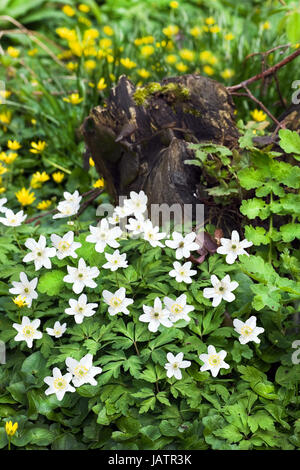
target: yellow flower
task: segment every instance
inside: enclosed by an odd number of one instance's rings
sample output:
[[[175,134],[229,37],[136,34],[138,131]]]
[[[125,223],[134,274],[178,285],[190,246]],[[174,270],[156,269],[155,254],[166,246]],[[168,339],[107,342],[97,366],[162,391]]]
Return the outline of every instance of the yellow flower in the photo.
[[[29,56],[33,56],[37,54],[38,53],[38,49],[36,48],[34,48],[29,50],[28,49],[27,53]]]
[[[7,53],[10,57],[15,58],[17,58],[19,56],[20,52],[19,50],[11,46],[10,45],[7,49]]]
[[[204,66],[203,70],[206,74],[210,76],[214,74],[214,69],[208,65]]]
[[[149,78],[150,74],[151,73],[147,70],[143,68],[144,69],[140,69],[137,71],[139,76],[145,79]]]
[[[225,37],[224,35],[225,40],[230,41],[234,39],[236,37],[231,33],[227,33],[226,35],[225,33]]]
[[[229,79],[233,77],[234,75],[234,71],[231,69],[225,69],[225,70],[221,72],[221,74],[222,78],[227,79]]]
[[[264,30],[270,29],[271,27],[271,25],[269,21],[266,21],[262,26]]]
[[[103,77],[98,81],[97,88],[100,92],[101,91],[107,88],[107,83],[106,85],[105,80]]]
[[[262,122],[266,120],[267,116],[262,110],[255,109],[254,111],[250,112],[251,117],[256,121],[258,122]]]
[[[68,16],[70,17],[74,16],[76,12],[75,11],[70,5],[64,5],[62,9],[63,13],[64,13]]]
[[[200,28],[197,26],[194,27],[190,29],[190,34],[194,37],[198,37],[200,36],[202,32],[201,28]]]
[[[114,82],[116,81],[116,76],[112,73],[110,73],[109,76],[111,81]]]
[[[211,65],[215,65],[217,62],[217,58],[210,52],[212,51],[204,50],[206,51],[202,51],[199,55],[200,60],[203,62],[209,63]]]
[[[170,25],[162,29],[164,35],[165,35],[170,38],[171,37],[179,32],[179,27],[176,25]]]
[[[63,181],[65,175],[64,174],[64,173],[58,171],[58,172],[53,173],[52,176],[52,177],[54,181],[55,182],[59,184],[60,183]]]
[[[95,165],[94,161],[90,156],[89,161],[89,165],[92,167],[96,166]]]
[[[100,48],[105,49],[109,49],[112,45],[112,40],[108,38],[102,38],[101,40],[100,38],[99,44]]]
[[[34,197],[34,193],[30,193],[30,190],[23,187],[23,188],[16,193],[15,194],[20,204],[23,206],[32,204],[36,198]]]
[[[128,69],[132,69],[132,68],[136,67],[136,63],[132,61],[128,58],[121,58],[120,61],[123,66]]]
[[[215,19],[213,17],[209,17],[205,19],[205,23],[208,25],[214,25],[215,23]]]
[[[114,30],[109,26],[105,26],[102,28],[104,33],[109,36],[113,36],[114,34]]]
[[[18,295],[18,296],[12,299],[15,304],[20,308],[22,308],[28,305],[27,301],[26,303],[26,299],[25,295],[23,298],[21,295]]]
[[[88,5],[84,4],[80,4],[78,7],[79,11],[83,12],[84,13],[88,13],[90,11],[90,7]]]
[[[78,19],[79,22],[86,25],[88,27],[90,27],[92,24],[92,22],[87,18],[83,16],[79,16]]]
[[[13,140],[8,140],[7,145],[7,147],[11,150],[17,150],[21,148],[21,144],[17,141],[16,140],[12,141]]]
[[[176,55],[172,54],[170,54],[166,56],[166,59],[165,59],[168,64],[175,64],[177,61],[178,60]]]
[[[78,64],[74,62],[68,62],[66,65],[67,68],[72,71],[76,70],[78,68]]]
[[[180,63],[176,64],[176,67],[178,71],[183,73],[187,71],[188,68],[187,65],[182,62],[178,62]]]
[[[141,48],[141,52],[142,56],[147,57],[151,56],[154,52],[155,50],[153,46],[151,45],[146,45]]]
[[[45,201],[41,201],[37,206],[38,209],[40,210],[44,210],[48,209],[51,205],[52,204],[51,200],[43,200]]]
[[[215,34],[220,32],[221,30],[219,26],[217,25],[212,26],[210,29],[209,29],[211,33]]]
[[[7,436],[12,437],[16,432],[18,428],[18,424],[17,422],[13,424],[12,421],[10,421],[5,423],[5,429]]]
[[[179,5],[180,4],[176,1],[171,1],[169,4],[169,6],[173,9],[177,9]]]
[[[15,152],[12,152],[7,155],[5,152],[2,152],[0,155],[0,160],[4,161],[8,165],[13,163],[14,161],[18,156],[19,155]]]
[[[94,60],[88,60],[84,62],[84,65],[85,69],[89,71],[95,69],[96,67],[96,61]]]
[[[10,124],[12,116],[12,113],[9,111],[5,111],[7,112],[0,113],[0,122],[3,124]]]
[[[36,119],[32,118],[31,121],[32,125],[36,125],[37,122]]]
[[[105,183],[103,178],[101,178],[97,180],[93,185],[93,187],[97,188],[101,188],[105,186],[104,185]]]
[[[6,173],[8,171],[7,168],[5,168],[2,164],[1,162],[0,165],[0,175],[2,175]]]
[[[40,188],[42,184],[50,179],[49,175],[45,172],[45,171],[41,173],[38,171],[32,175],[30,186],[35,189],[38,188]]]
[[[68,103],[70,103],[74,105],[76,105],[82,102],[83,100],[83,98],[80,98],[78,93],[72,93],[68,98],[64,97],[63,100]]]
[[[195,57],[195,53],[191,50],[187,49],[182,49],[179,53],[179,54],[181,58],[190,62],[192,62],[193,61]]]
[[[31,153],[38,154],[43,152],[46,146],[46,142],[44,141],[38,141],[37,143],[35,142],[31,142],[31,146],[30,151]]]
[[[5,90],[0,90],[0,104],[3,104],[6,99],[10,97],[11,93],[11,91]]]

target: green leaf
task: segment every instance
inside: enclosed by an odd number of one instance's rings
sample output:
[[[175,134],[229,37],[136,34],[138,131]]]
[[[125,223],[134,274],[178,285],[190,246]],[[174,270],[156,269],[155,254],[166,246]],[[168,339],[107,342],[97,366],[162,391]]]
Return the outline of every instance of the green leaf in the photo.
[[[63,279],[65,275],[65,273],[59,270],[53,270],[51,271],[46,273],[41,276],[39,280],[37,288],[39,292],[44,293],[45,293],[50,296],[54,296],[59,294],[62,290],[64,285],[64,283]]]

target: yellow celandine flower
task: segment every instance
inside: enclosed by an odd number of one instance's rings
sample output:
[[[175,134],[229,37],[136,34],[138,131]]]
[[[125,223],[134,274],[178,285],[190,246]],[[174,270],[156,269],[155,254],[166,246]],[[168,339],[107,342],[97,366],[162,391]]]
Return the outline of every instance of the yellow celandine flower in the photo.
[[[31,123],[34,125],[36,125],[37,122],[36,119],[32,118],[34,119],[31,119]]]
[[[234,71],[231,69],[225,69],[225,70],[221,72],[221,74],[222,78],[227,79],[229,79],[233,77],[234,75]]]
[[[4,167],[2,163],[0,163],[0,175],[2,175],[6,173],[8,171],[7,168]]]
[[[38,171],[32,175],[30,186],[35,189],[38,188],[40,188],[44,182],[48,181],[50,178],[48,174],[45,171],[41,173]]]
[[[220,32],[221,30],[219,26],[217,25],[213,25],[215,26],[210,27],[209,31],[214,34],[216,34]]]
[[[112,55],[108,54],[106,58],[107,62],[109,63],[113,63],[114,61],[114,57]]]
[[[149,44],[153,44],[155,39],[154,38],[153,36],[144,36],[146,37],[137,38],[134,40],[134,44],[137,46],[139,46],[145,44],[145,45]]]
[[[149,78],[150,74],[151,73],[147,70],[143,68],[141,70],[140,68],[137,72],[139,76],[145,79]]]
[[[29,56],[34,56],[38,53],[38,49],[36,48],[35,48],[28,50],[27,53]]]
[[[203,71],[208,75],[210,76],[214,74],[215,73],[213,68],[211,66],[207,65],[203,67]]]
[[[205,19],[205,23],[208,25],[214,25],[215,23],[215,19],[213,17],[209,17]]]
[[[190,62],[191,62],[195,59],[195,55],[194,51],[187,49],[184,49],[180,50],[179,54],[181,58]]]
[[[109,49],[112,45],[112,40],[108,38],[103,38],[101,39],[100,39],[99,43],[99,47],[103,49]]]
[[[101,188],[105,186],[104,185],[105,183],[103,178],[101,178],[97,180],[93,185],[93,187],[97,188]]]
[[[168,54],[170,55],[167,55],[165,59],[168,64],[172,64],[171,65],[176,63],[178,59],[176,55],[172,54]]]
[[[98,81],[97,88],[100,92],[101,91],[107,88],[107,83],[106,85],[105,80],[103,77]]]
[[[141,52],[142,56],[147,57],[152,56],[155,51],[154,47],[151,45],[146,45],[141,48]]]
[[[87,27],[91,27],[92,23],[89,19],[83,16],[79,16],[78,19],[79,22],[87,26]]]
[[[202,33],[202,29],[200,27],[196,26],[190,29],[190,33],[194,38],[199,37]]]
[[[94,28],[89,28],[91,29],[86,29],[84,32],[83,38],[84,42],[86,42],[90,40],[97,39],[99,36],[99,32],[98,30]]]
[[[19,54],[20,56],[20,51],[18,49],[11,46],[10,45],[7,49],[7,53],[10,57],[14,58],[18,58]]]
[[[95,165],[94,161],[90,156],[89,161],[89,165],[92,167],[96,166]]]
[[[65,39],[69,41],[75,41],[78,39],[77,36],[76,30],[72,29],[71,31],[69,28],[64,27],[60,27],[55,30],[58,35],[63,39]]]
[[[262,110],[255,109],[254,111],[250,112],[251,117],[256,121],[258,122],[262,122],[266,120],[267,116]]]
[[[88,13],[90,11],[90,7],[88,5],[84,4],[80,4],[78,7],[79,11],[83,12],[84,13]]]
[[[2,187],[0,187],[0,194],[1,194],[6,191],[6,188]]]
[[[5,429],[7,436],[12,437],[16,432],[18,428],[18,424],[17,422],[13,424],[12,421],[10,421],[5,423]]]
[[[70,17],[73,17],[76,13],[76,11],[69,5],[64,5],[62,9],[63,13]]]
[[[97,65],[95,60],[90,59],[90,60],[85,61],[84,64],[84,68],[89,71],[94,70],[96,68],[96,64]]]
[[[58,183],[58,184],[62,182],[65,176],[66,175],[62,172],[58,172],[60,171],[56,172],[52,174],[52,179],[53,177],[54,182]]]
[[[164,35],[170,38],[171,37],[179,33],[179,27],[176,25],[170,25],[166,27],[162,29],[162,31]]]
[[[13,140],[8,140],[7,145],[7,147],[11,150],[17,150],[21,148],[21,144],[17,141],[16,140],[12,141]]]
[[[171,1],[169,4],[169,6],[173,9],[177,9],[179,5],[180,4],[176,1]]]
[[[79,94],[77,93],[73,93],[68,97],[64,97],[63,100],[68,103],[71,103],[72,105],[76,105],[82,102],[83,100],[83,98],[80,98]]]
[[[183,73],[187,71],[188,68],[187,65],[182,62],[178,62],[180,63],[176,64],[176,67],[178,71]]]
[[[30,148],[30,152],[35,154],[39,154],[43,152],[46,146],[46,142],[44,141],[40,141],[40,140],[37,142],[31,142],[31,147],[33,148]]]
[[[271,25],[269,21],[266,21],[262,26],[264,30],[270,29],[271,27]]]
[[[36,199],[34,193],[30,193],[30,190],[24,187],[16,193],[15,194],[18,201],[22,206],[31,205],[34,201]]]
[[[23,296],[19,295],[18,296],[12,299],[15,304],[20,308],[22,308],[28,305],[28,303],[26,301],[26,296],[22,297]]]
[[[111,29],[111,27],[107,25],[102,28],[102,29],[105,34],[109,36],[113,36],[114,35],[114,31],[112,27]]]
[[[112,73],[110,73],[109,76],[111,81],[114,82],[116,81],[116,76]]]
[[[12,117],[12,113],[10,111],[7,111],[0,113],[0,122],[3,124],[10,124]]]
[[[120,62],[124,67],[128,69],[132,69],[132,68],[136,67],[137,64],[133,61],[132,61],[128,58],[122,58],[121,57]]]
[[[225,33],[225,37],[224,35],[225,40],[230,41],[234,39],[236,37],[231,33],[227,33],[226,35]]]
[[[66,65],[67,68],[72,71],[76,70],[78,68],[78,64],[74,62],[68,62]]]
[[[12,92],[7,90],[0,90],[0,104],[3,104],[5,100],[9,98],[10,97]]]
[[[38,209],[40,210],[44,210],[48,209],[51,205],[52,204],[51,200],[44,200],[40,202],[37,206]]]
[[[0,156],[0,160],[4,161],[4,163],[8,165],[13,163],[18,156],[18,154],[14,152],[9,153],[8,156],[5,152],[1,152]]]

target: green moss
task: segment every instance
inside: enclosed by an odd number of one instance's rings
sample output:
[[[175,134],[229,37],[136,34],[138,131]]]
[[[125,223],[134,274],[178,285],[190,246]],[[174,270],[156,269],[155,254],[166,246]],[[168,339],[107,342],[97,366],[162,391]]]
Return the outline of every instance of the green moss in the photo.
[[[174,102],[183,101],[188,99],[190,95],[189,89],[180,84],[175,83],[171,82],[165,85],[161,85],[160,83],[156,82],[152,82],[142,87],[138,87],[135,92],[133,96],[134,101],[138,105],[147,105],[147,102],[151,95],[160,94],[165,95],[170,100]]]

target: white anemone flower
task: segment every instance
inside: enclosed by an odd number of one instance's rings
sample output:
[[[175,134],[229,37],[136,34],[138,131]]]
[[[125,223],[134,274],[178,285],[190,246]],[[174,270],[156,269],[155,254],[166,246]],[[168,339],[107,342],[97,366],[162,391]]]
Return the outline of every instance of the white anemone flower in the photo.
[[[89,227],[91,234],[86,237],[86,241],[91,243],[95,243],[95,250],[100,253],[103,253],[105,248],[107,245],[113,248],[117,248],[121,245],[115,240],[122,235],[122,231],[119,227],[115,227],[110,230],[108,222],[106,219],[102,219],[99,226],[94,227],[93,225]]]
[[[87,266],[84,259],[80,257],[78,265],[78,268],[69,266],[67,266],[68,274],[63,278],[64,282],[71,283],[73,284],[72,289],[77,294],[81,293],[85,287],[95,288],[97,285],[93,279],[98,277],[99,271],[97,267],[91,267]]]
[[[23,316],[21,324],[14,323],[13,326],[17,331],[19,333],[15,336],[14,340],[17,341],[26,341],[28,348],[32,348],[34,338],[35,339],[41,339],[42,337],[42,333],[38,331],[37,330],[40,325],[40,320],[38,319],[31,321],[30,320],[27,316]]]
[[[195,270],[191,270],[192,262],[187,262],[183,264],[183,265],[176,261],[173,264],[174,269],[169,272],[170,277],[175,277],[176,281],[179,283],[184,282],[188,284],[192,283],[191,275],[192,276],[193,276],[198,272]]]
[[[124,313],[125,315],[129,315],[130,311],[126,308],[130,305],[133,304],[133,300],[129,298],[126,298],[126,291],[124,287],[119,288],[115,293],[113,293],[107,290],[104,290],[102,294],[105,302],[109,306],[108,311],[111,316],[115,315],[118,313]]]
[[[14,227],[19,226],[24,222],[28,215],[24,215],[23,210],[20,211],[15,214],[12,210],[8,209],[6,209],[4,213],[5,217],[0,217],[0,221],[3,225],[8,226]]]
[[[213,377],[217,376],[221,368],[228,369],[230,368],[229,364],[227,364],[224,360],[227,354],[226,350],[221,350],[221,351],[217,353],[215,347],[209,344],[208,349],[208,353],[206,354],[202,354],[199,356],[200,360],[204,362],[204,364],[201,368],[200,370],[201,372],[206,371],[210,371]]]
[[[120,254],[119,250],[115,250],[113,254],[105,253],[105,257],[107,261],[102,267],[105,269],[110,269],[111,271],[115,271],[120,268],[127,268],[128,266],[128,262],[126,259],[126,253],[122,254]]]
[[[58,321],[56,321],[53,328],[46,328],[47,333],[51,336],[55,336],[53,337],[58,338],[62,337],[65,332],[67,328],[66,323],[60,324],[60,322]]]
[[[36,271],[44,267],[47,269],[51,269],[52,265],[50,258],[56,256],[56,250],[54,247],[50,248],[46,247],[46,240],[45,236],[41,235],[37,243],[33,238],[28,238],[25,243],[26,248],[28,248],[31,252],[26,255],[23,259],[23,262],[29,262],[34,261],[35,269]]]
[[[235,300],[235,295],[231,292],[234,290],[240,285],[235,281],[231,281],[230,276],[226,275],[221,281],[215,275],[211,275],[211,282],[213,286],[212,288],[205,288],[203,291],[203,296],[206,298],[212,298],[212,306],[217,307],[221,303],[222,299],[228,302]]]
[[[188,368],[191,364],[191,362],[186,360],[183,360],[183,356],[184,356],[183,352],[178,353],[175,357],[170,351],[167,355],[167,359],[168,361],[164,366],[167,371],[167,377],[170,378],[174,376],[177,380],[183,379],[182,378],[182,373],[180,369],[184,368]]]
[[[139,218],[130,218],[129,220],[129,224],[126,224],[125,227],[128,231],[132,233],[132,235],[140,235],[142,232],[143,234],[144,226],[145,219],[141,216],[137,217]]]
[[[260,338],[259,340],[258,335],[264,332],[264,328],[258,327],[256,325],[257,318],[255,316],[251,316],[246,322],[242,322],[241,320],[235,319],[233,320],[233,324],[235,328],[235,331],[240,335],[239,340],[241,344],[247,344],[247,343],[252,341],[258,344],[260,343]]]
[[[244,254],[249,255],[244,249],[250,247],[254,244],[246,239],[240,242],[240,238],[238,232],[234,230],[231,235],[231,239],[220,238],[221,246],[217,248],[217,253],[224,255],[226,255],[226,263],[233,264],[237,257]]]
[[[98,306],[98,304],[96,303],[88,303],[87,301],[87,297],[85,294],[81,294],[78,300],[73,299],[69,299],[69,303],[70,307],[65,309],[65,313],[69,315],[74,315],[74,319],[77,324],[81,324],[83,321],[85,317],[89,317],[94,315],[96,313],[95,310]]]
[[[172,298],[166,297],[164,299],[164,303],[170,313],[169,317],[172,322],[174,323],[179,320],[182,319],[188,322],[190,321],[190,317],[187,314],[194,310],[194,306],[188,305],[187,304],[187,298],[185,294],[180,295],[176,300],[170,299]]]
[[[171,248],[176,250],[175,257],[176,255],[176,259],[189,258],[191,251],[199,250],[200,246],[196,243],[194,241],[196,237],[196,233],[192,232],[184,236],[177,232],[173,232],[172,236],[174,240],[166,240],[165,245]]]
[[[154,227],[152,223],[149,219],[144,222],[143,227],[143,236],[144,240],[148,241],[152,247],[164,247],[164,245],[158,240],[164,239],[167,233],[159,232],[159,228],[158,226]]]
[[[167,309],[163,309],[161,301],[157,296],[154,302],[154,307],[143,305],[143,309],[144,313],[138,318],[142,322],[149,323],[148,327],[149,331],[153,332],[157,332],[158,329],[161,324],[166,327],[172,327],[173,325],[169,318],[169,312]]]
[[[7,202],[7,198],[1,198],[0,201],[0,212],[4,212],[5,213],[8,209],[5,207],[4,206]]]
[[[72,374],[70,373],[63,375],[62,374],[59,368],[55,367],[53,370],[53,376],[44,377],[44,381],[49,387],[45,392],[46,395],[56,394],[57,399],[60,401],[62,400],[66,392],[75,392],[75,389],[70,383],[72,379]]]
[[[129,211],[129,214],[134,214],[135,217],[143,215],[146,212],[147,208],[147,203],[148,199],[144,191],[140,191],[139,193],[134,192],[136,191],[131,191],[130,194],[130,198],[125,200],[124,199],[124,204],[125,208]]]
[[[84,384],[89,384],[94,386],[98,384],[94,377],[102,372],[102,367],[96,367],[92,365],[93,360],[93,356],[91,354],[87,354],[79,361],[78,361],[70,357],[66,359],[67,370],[73,375],[72,382],[75,387],[79,387]]]
[[[20,272],[20,282],[12,281],[13,287],[9,289],[10,294],[19,295],[24,298],[25,297],[28,308],[30,308],[32,304],[32,300],[38,298],[38,294],[35,290],[36,287],[38,282],[38,278],[37,277],[29,281],[26,274],[24,272]]]
[[[56,254],[57,258],[61,260],[68,256],[70,256],[73,258],[77,258],[78,256],[75,250],[81,247],[81,243],[77,242],[74,241],[74,233],[73,231],[69,231],[63,237],[57,236],[59,235],[53,234],[51,235],[51,239],[53,246],[57,249]]]
[[[53,219],[63,218],[70,217],[76,214],[77,214],[78,211],[80,207],[80,205],[75,202],[74,202],[63,201],[58,204],[57,208],[58,214],[57,212],[54,216],[53,214]]]

